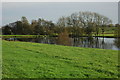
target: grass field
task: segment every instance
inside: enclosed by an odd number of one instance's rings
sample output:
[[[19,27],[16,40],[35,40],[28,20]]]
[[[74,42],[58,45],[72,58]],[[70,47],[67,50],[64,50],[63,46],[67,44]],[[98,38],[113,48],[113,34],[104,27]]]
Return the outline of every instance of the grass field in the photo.
[[[110,38],[110,36],[113,37],[114,37],[114,34],[99,34],[97,35],[102,37],[103,36],[109,36]],[[93,36],[95,36],[94,33]]]
[[[41,37],[45,37],[47,35],[0,35],[0,37],[7,38],[30,38]]]
[[[3,74],[3,78],[117,78],[118,76],[118,70],[117,72],[118,64],[118,51],[116,50],[110,50],[98,49],[86,48],[74,47],[55,45],[45,44],[35,43],[25,42],[21,42],[15,41],[17,42],[9,41],[4,41],[3,39],[2,43],[3,51]]]
[[[0,38],[0,80],[2,79],[2,40]]]
[[[0,37],[7,38],[30,38],[41,37],[45,37],[49,35],[0,35]],[[105,33],[107,34],[100,34],[95,37],[104,37],[102,36],[107,37],[115,37],[114,34],[109,34]],[[53,36],[59,36],[57,34]],[[94,34],[91,36],[96,36]],[[85,35],[84,34],[84,36],[85,36]]]

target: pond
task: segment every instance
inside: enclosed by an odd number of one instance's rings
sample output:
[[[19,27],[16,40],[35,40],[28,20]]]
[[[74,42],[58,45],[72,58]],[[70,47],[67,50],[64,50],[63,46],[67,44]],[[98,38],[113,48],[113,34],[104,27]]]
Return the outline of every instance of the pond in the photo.
[[[63,40],[61,40],[57,37],[40,37],[38,38],[14,38],[14,40],[22,41],[29,42],[41,43],[50,44],[60,45],[71,46],[80,47],[93,48],[108,49],[116,50],[120,50],[119,43],[120,45],[120,43],[117,42],[119,42],[118,39],[114,38],[110,38],[96,37],[76,37]],[[8,40],[10,39],[5,39]]]

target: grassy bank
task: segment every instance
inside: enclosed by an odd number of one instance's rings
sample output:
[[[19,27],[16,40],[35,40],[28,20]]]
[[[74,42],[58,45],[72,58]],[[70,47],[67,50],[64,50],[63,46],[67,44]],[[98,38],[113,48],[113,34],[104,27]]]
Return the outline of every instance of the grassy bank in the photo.
[[[41,37],[45,37],[47,35],[0,35],[0,37],[7,38],[30,38]]]
[[[0,35],[0,37],[7,38],[32,38],[39,37],[43,37],[50,36],[48,35]],[[115,37],[114,34],[98,34],[97,36],[93,34],[92,36],[95,37],[104,37],[102,36],[107,37]],[[56,36],[57,38],[58,34],[54,35],[50,35],[52,37],[52,36]],[[87,38],[87,35],[82,35],[85,37],[86,36]]]
[[[14,42],[4,41],[4,39],[2,43],[3,51],[3,78],[116,78],[118,77],[118,73],[117,69],[118,65],[118,51],[112,50],[97,49],[87,48],[71,47],[67,46],[63,46],[44,44],[35,43],[25,42],[17,42],[19,41]]]

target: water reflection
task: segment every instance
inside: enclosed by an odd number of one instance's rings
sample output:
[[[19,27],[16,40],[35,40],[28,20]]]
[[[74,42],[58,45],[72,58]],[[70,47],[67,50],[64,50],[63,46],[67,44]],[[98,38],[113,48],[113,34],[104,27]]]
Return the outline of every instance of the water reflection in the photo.
[[[120,50],[120,38],[110,38],[96,37],[75,37],[63,40],[64,39],[60,39],[56,37],[40,37],[38,38],[17,38],[17,40],[21,41],[32,42],[41,43],[52,44],[65,45],[69,46],[82,47],[96,48],[107,49]]]
[[[119,49],[120,47],[120,38],[115,38],[114,43]]]
[[[75,46],[77,46],[77,47],[101,48],[101,49],[113,49],[113,50],[119,50],[120,48],[116,46],[114,41],[115,39],[114,38],[102,38],[102,37],[94,37],[95,38],[91,37],[92,38],[82,37],[82,41],[80,41],[81,38],[80,39],[76,39],[76,40],[80,40],[78,41],[80,43],[76,45]],[[73,39],[74,39],[74,38]],[[73,43],[74,44],[74,43]],[[73,46],[74,46],[74,45]]]

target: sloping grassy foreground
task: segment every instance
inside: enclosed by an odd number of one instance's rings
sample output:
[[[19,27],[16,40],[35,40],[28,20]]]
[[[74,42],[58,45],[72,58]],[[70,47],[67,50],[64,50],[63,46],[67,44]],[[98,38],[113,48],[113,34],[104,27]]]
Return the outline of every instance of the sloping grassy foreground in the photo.
[[[96,49],[87,48],[71,47],[54,45],[44,44],[35,43],[25,42],[15,42],[3,41],[2,45],[3,49],[3,78],[116,78],[118,77],[118,73],[117,69],[118,65],[118,52],[114,50],[110,50]]]

